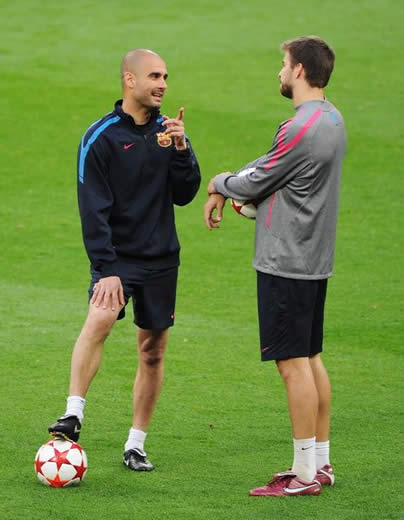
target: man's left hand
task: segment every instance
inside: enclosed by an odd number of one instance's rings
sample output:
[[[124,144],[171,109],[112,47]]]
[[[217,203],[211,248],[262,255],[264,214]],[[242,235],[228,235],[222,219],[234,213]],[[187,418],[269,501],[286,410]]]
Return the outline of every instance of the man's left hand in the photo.
[[[174,139],[174,143],[177,150],[183,150],[187,149],[187,145],[185,137],[185,130],[183,118],[184,116],[184,109],[185,108],[181,107],[176,118],[172,119],[165,115],[163,116],[164,122],[161,124],[166,127],[166,134]]]

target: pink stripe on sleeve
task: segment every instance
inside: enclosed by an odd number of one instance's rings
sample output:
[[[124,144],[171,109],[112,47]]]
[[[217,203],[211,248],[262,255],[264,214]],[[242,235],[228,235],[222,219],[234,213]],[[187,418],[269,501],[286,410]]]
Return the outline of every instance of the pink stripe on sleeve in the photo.
[[[265,171],[273,167],[279,158],[292,148],[297,145],[307,132],[322,114],[322,110],[318,109],[302,127],[294,138],[288,143],[284,142],[286,132],[290,125],[296,118],[293,118],[289,120],[279,134],[278,144],[278,148],[271,159],[264,167]],[[271,196],[266,222],[266,228],[269,229],[271,221],[273,206],[276,194],[275,191]]]
[[[289,150],[298,144],[303,137],[315,122],[319,118],[322,113],[321,108],[314,113],[311,117],[302,127],[298,133],[293,140],[288,143],[284,144],[284,137],[287,129],[293,120],[292,118],[285,126],[282,130],[279,136],[279,148],[271,159],[264,167],[267,170],[274,166],[278,159],[283,155]]]

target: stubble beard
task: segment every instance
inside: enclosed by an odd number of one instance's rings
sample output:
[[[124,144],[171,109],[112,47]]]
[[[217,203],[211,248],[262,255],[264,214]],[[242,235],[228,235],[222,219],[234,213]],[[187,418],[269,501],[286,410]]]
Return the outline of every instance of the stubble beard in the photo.
[[[142,106],[145,111],[150,113],[151,112],[157,110],[159,110],[161,106],[163,98],[160,99],[160,103],[153,97],[152,92],[148,92],[150,93],[144,93],[136,99],[137,103]]]
[[[281,95],[289,99],[293,99],[293,92],[292,87],[288,84],[283,83],[280,87],[280,91]]]

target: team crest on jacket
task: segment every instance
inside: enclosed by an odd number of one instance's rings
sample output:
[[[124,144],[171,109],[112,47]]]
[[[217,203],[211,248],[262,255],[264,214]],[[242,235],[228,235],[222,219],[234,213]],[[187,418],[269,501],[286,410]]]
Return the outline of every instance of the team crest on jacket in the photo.
[[[157,133],[157,140],[158,144],[162,147],[168,147],[172,144],[172,140],[171,137],[164,133]]]

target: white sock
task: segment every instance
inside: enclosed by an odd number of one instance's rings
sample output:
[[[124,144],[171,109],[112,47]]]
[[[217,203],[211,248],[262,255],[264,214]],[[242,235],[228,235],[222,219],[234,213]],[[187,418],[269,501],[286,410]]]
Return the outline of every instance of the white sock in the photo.
[[[124,446],[125,451],[132,449],[138,449],[144,452],[144,444],[147,434],[146,432],[132,428],[130,428],[129,433],[128,439]]]
[[[316,442],[315,446],[316,466],[317,470],[321,469],[324,465],[329,465],[330,463],[329,455],[330,449],[330,441],[328,440],[329,441],[320,442]]]
[[[84,408],[86,401],[83,397],[77,396],[69,396],[67,399],[67,405],[65,415],[66,416],[74,415],[77,416],[81,423],[83,421],[84,413],[83,415]]]
[[[316,474],[315,441],[315,437],[307,439],[293,439],[294,447],[294,460],[292,470],[301,480],[308,482],[312,482],[314,479]]]

